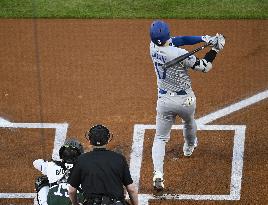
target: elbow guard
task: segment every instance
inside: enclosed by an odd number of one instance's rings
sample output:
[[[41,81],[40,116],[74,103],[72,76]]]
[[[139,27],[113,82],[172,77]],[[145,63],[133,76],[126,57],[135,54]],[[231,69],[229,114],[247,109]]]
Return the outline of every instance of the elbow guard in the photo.
[[[206,59],[199,59],[201,60],[197,60],[193,67],[194,71],[195,70],[201,71],[206,73],[207,72],[211,70],[212,68],[212,63],[207,61]]]

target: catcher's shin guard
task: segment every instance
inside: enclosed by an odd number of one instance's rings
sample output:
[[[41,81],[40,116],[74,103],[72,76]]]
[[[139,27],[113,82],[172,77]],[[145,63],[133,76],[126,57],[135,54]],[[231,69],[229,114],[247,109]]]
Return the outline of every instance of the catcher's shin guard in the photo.
[[[37,193],[36,202],[35,201],[35,205],[37,201],[37,205],[48,205],[47,202],[47,197],[49,189],[49,182],[47,176],[43,176],[45,175],[41,176],[40,176],[36,178],[35,183],[35,189]]]
[[[38,205],[48,205],[47,199],[49,190],[49,186],[43,186],[39,191],[37,194],[37,199]]]

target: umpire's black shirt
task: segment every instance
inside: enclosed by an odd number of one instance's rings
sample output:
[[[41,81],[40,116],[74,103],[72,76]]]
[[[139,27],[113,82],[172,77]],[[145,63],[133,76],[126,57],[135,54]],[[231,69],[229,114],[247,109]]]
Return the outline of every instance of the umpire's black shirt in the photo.
[[[104,148],[96,148],[92,151],[79,156],[77,164],[75,166],[69,179],[69,184],[77,189],[81,183],[82,189],[87,197],[91,197],[100,194],[112,197],[118,199],[124,199],[124,192],[123,185],[126,186],[133,183],[127,162],[124,156],[115,152],[107,150]]]

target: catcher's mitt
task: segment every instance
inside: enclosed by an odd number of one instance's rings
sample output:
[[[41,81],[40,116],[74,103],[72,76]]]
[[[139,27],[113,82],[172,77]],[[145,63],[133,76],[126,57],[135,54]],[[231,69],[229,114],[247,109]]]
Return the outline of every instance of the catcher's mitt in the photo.
[[[45,186],[49,186],[49,181],[47,177],[48,176],[42,175],[44,176],[40,176],[36,178],[35,183],[35,188],[36,192],[39,192],[41,189],[42,188]]]

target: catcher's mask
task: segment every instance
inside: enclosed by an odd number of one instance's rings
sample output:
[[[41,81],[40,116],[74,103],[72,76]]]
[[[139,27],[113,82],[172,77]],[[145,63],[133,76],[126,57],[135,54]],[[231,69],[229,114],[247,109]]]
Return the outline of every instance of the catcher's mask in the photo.
[[[82,144],[78,141],[74,139],[69,139],[65,141],[64,145],[60,148],[59,153],[60,158],[65,162],[67,163],[74,164],[77,160],[78,156],[85,152],[84,151]]]
[[[97,146],[102,146],[108,144],[109,141],[111,140],[112,136],[110,133],[108,128],[103,125],[99,124],[90,128],[90,130],[85,133],[85,137],[89,140],[92,145]]]

